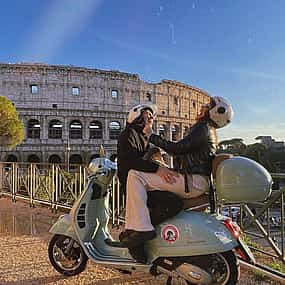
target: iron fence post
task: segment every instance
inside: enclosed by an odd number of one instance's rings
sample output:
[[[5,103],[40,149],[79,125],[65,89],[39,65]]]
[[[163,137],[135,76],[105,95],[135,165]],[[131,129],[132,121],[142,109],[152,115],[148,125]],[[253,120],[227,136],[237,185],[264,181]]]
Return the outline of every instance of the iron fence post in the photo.
[[[55,207],[54,209],[56,213],[58,209],[59,194],[58,191],[59,193],[59,187],[55,187]],[[57,181],[59,173],[58,166],[56,166],[55,169],[55,180]]]
[[[285,259],[284,246],[284,241],[285,243],[284,238],[284,194],[285,192],[282,191],[281,196],[281,221],[280,225],[281,229],[281,247],[282,255],[283,259]]]
[[[12,163],[12,171],[11,175],[12,173],[11,177],[12,175],[11,179],[12,193],[12,201],[15,202],[16,202],[16,193],[15,184],[16,174],[16,170],[15,163]]]

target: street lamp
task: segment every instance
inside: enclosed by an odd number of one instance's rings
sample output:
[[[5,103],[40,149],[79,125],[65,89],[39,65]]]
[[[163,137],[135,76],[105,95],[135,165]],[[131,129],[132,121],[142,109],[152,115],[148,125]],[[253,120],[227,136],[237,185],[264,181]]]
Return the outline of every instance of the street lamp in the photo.
[[[70,164],[70,149],[71,151],[69,140],[69,135],[67,138],[67,146],[66,148],[67,158],[66,162],[67,160],[67,171],[69,174]]]

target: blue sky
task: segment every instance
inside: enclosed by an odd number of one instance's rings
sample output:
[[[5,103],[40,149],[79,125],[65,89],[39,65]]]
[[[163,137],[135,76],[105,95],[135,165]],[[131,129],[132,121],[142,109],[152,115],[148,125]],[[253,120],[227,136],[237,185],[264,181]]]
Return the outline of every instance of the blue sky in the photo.
[[[246,143],[253,143],[257,135],[270,135],[277,140],[285,140],[284,96],[285,86],[285,23],[284,19],[285,9],[285,0],[192,0],[124,0],[120,1],[112,0],[11,0],[1,2],[0,32],[1,36],[0,62],[42,62],[52,64],[63,64],[111,70],[118,70],[138,74],[144,81],[157,82],[163,79],[177,80],[205,90],[212,95],[223,96],[231,102],[235,111],[234,121],[231,125],[219,131],[220,140],[235,137],[243,138]]]

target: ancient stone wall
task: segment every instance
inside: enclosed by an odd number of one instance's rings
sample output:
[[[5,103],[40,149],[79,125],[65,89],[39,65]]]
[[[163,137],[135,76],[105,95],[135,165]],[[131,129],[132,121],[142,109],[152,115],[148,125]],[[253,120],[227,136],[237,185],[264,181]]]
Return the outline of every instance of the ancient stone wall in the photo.
[[[81,163],[87,163],[99,153],[100,144],[105,147],[107,155],[110,156],[116,153],[117,143],[116,138],[119,132],[124,128],[128,111],[131,107],[141,102],[150,101],[157,104],[159,108],[154,130],[169,139],[177,140],[183,137],[189,125],[193,124],[201,104],[208,102],[209,96],[206,92],[188,85],[176,81],[166,80],[156,83],[148,83],[140,79],[138,75],[114,71],[109,71],[68,66],[60,66],[24,63],[20,64],[9,64],[1,63],[0,68],[0,95],[5,96],[13,101],[25,126],[25,138],[22,144],[13,150],[1,149],[0,161],[14,160],[21,161],[40,162],[59,161],[63,163],[70,162],[77,162],[81,159]]]

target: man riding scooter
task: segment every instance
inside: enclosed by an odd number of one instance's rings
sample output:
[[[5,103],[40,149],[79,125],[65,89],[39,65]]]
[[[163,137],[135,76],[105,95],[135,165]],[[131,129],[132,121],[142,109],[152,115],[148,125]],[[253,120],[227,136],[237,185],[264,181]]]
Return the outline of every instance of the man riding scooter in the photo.
[[[220,97],[212,97],[209,104],[202,106],[196,124],[192,126],[187,136],[183,139],[177,142],[170,142],[157,135],[152,134],[152,123],[147,123],[144,128],[144,132],[149,138],[150,142],[161,148],[172,155],[180,155],[183,159],[178,173],[174,177],[173,172],[167,173],[164,180],[159,173],[142,171],[133,168],[128,172],[127,187],[126,220],[125,227],[127,231],[132,231],[138,233],[142,236],[142,240],[137,240],[137,246],[143,247],[145,241],[154,237],[154,228],[151,222],[147,205],[147,191],[159,190],[172,192],[183,198],[194,198],[203,194],[209,189],[209,177],[211,173],[211,167],[212,161],[215,156],[217,144],[218,144],[216,132],[216,128],[222,128],[231,122],[233,115],[232,107],[228,104],[226,100]]]
[[[123,190],[126,187],[128,174],[131,169],[148,173],[155,173],[158,175],[168,183],[173,183],[174,181],[173,177],[177,175],[177,174],[166,167],[158,164],[150,160],[144,159],[144,156],[149,149],[149,140],[143,132],[144,127],[147,125],[152,126],[158,108],[153,104],[145,103],[136,106],[131,109],[128,115],[126,127],[119,136],[117,149],[118,159],[118,176]],[[141,261],[145,260],[142,250],[142,246],[136,247],[147,240],[153,239],[156,235],[154,230],[147,231],[143,230],[138,231],[134,228],[130,228],[126,225],[127,230],[120,236],[124,240],[125,245],[129,248],[130,252],[135,259]],[[132,205],[135,207],[139,207],[139,205]],[[175,200],[175,196],[171,198]]]

